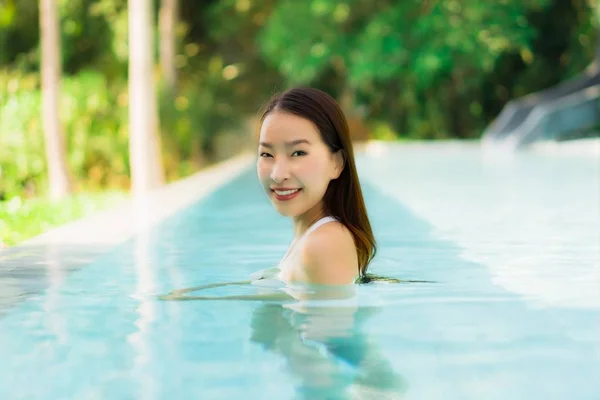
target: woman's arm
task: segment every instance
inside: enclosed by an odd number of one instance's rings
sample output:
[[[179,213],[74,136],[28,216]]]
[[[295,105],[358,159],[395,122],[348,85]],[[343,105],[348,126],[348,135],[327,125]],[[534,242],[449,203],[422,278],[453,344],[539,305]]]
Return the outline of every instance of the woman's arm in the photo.
[[[244,281],[239,281],[219,283],[208,284],[187,288],[174,290],[169,294],[182,294],[207,289],[228,286],[243,285],[252,283],[252,280],[246,280]]]
[[[245,295],[215,296],[190,296],[185,294],[212,288],[228,286],[251,284],[254,281],[237,281],[235,282],[230,282],[209,284],[193,287],[175,290],[166,295],[159,296],[159,300],[170,301],[209,300],[233,300],[256,301],[284,301],[295,300],[299,301],[314,300],[318,300],[347,299],[355,296],[355,285],[311,285],[301,284],[289,285],[276,291],[271,291],[267,293],[260,293]]]
[[[228,286],[233,286],[249,284],[253,281],[247,280],[245,281],[239,281],[219,283],[207,284],[188,288],[180,289],[175,290],[166,295],[159,296],[159,299],[164,300],[178,300],[189,299],[195,296],[184,296],[184,294],[197,291],[213,288]]]
[[[177,294],[173,293],[164,296],[160,296],[159,299],[163,300],[174,301],[206,300],[234,300],[257,301],[263,301],[267,300],[274,301],[280,301],[293,300],[293,297],[283,292],[267,293],[261,293],[249,295],[216,296],[186,296],[181,294]]]
[[[187,288],[175,290],[166,295],[159,296],[159,300],[176,301],[199,300],[237,300],[256,301],[271,300],[275,301],[280,300],[293,300],[293,297],[284,292],[259,293],[247,295],[215,296],[189,296],[185,294],[189,293],[214,288],[229,286],[239,286],[252,284],[254,281],[262,279],[265,272],[269,272],[273,269],[271,268],[252,273],[251,277],[257,277],[256,279],[250,280],[228,282],[208,284]]]

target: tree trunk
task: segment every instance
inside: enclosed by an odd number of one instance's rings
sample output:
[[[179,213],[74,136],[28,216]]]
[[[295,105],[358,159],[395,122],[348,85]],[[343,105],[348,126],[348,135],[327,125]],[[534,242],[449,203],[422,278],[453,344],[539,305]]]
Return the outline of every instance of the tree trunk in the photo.
[[[129,0],[128,8],[129,22],[129,109],[130,163],[132,186],[132,191],[134,195],[142,194],[161,185],[164,180],[164,175],[160,147],[160,138],[158,134],[158,125],[157,102],[153,77],[154,58],[153,53],[153,38],[152,5],[151,0]]]
[[[49,187],[50,199],[56,200],[66,196],[72,191],[66,160],[65,142],[62,133],[59,111],[60,79],[61,72],[60,57],[59,23],[56,0],[40,0],[40,33],[41,57],[42,105],[42,115],[46,156],[48,165]]]
[[[461,94],[461,86],[463,83],[463,76],[456,68],[452,73],[448,89],[447,112],[445,116],[449,122],[449,126],[451,130],[449,133],[450,137],[455,137],[464,138],[465,134],[462,122],[462,106],[460,92]],[[443,108],[443,101],[442,106]]]
[[[596,62],[596,68],[599,68],[600,66],[597,64],[600,64],[600,34],[598,34],[598,38],[596,40],[596,56],[594,61]]]
[[[176,26],[178,19],[178,0],[162,0],[159,16],[160,46],[160,61],[162,77],[169,91],[172,95],[176,92],[177,80],[177,73],[175,65],[176,47]]]
[[[600,63],[600,28],[597,28],[596,34],[596,53],[595,60],[597,64]],[[596,7],[595,12],[596,10],[596,17],[597,27],[600,25],[600,7]]]

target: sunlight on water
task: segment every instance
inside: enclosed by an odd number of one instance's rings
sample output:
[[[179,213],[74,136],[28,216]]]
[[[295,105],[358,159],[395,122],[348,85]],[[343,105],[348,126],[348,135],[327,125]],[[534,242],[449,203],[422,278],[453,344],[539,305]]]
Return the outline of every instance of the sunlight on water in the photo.
[[[498,154],[494,157],[480,153],[476,146],[455,145],[440,149],[435,146],[401,146],[387,149],[389,156],[369,156],[360,163],[367,182],[397,199],[434,227],[436,237],[459,244],[464,259],[487,265],[495,282],[539,304],[600,308],[600,229],[600,160],[592,157],[557,157],[534,153]]]

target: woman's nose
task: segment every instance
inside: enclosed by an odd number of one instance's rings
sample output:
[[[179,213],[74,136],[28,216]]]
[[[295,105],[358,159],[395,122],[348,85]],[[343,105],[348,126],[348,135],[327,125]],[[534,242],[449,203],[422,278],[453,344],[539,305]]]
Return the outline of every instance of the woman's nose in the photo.
[[[287,179],[289,179],[290,175],[290,170],[287,161],[283,160],[276,160],[274,164],[273,163],[273,168],[270,175],[271,180],[276,183],[280,183]]]

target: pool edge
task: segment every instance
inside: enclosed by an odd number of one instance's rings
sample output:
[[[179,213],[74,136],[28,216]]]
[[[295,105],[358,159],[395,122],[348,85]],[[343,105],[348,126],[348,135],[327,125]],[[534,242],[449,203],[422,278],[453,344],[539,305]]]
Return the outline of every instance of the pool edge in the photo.
[[[156,225],[183,209],[209,195],[246,170],[250,166],[253,159],[253,153],[245,152],[200,171],[186,178],[170,183],[150,192],[146,195],[137,197],[130,197],[123,202],[110,208],[58,227],[20,243],[11,248],[30,246],[63,245],[97,245],[112,246],[123,242],[137,233]]]

